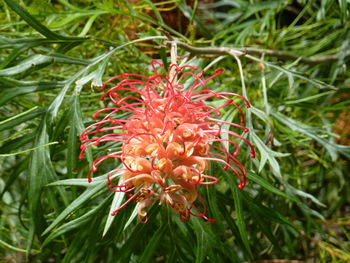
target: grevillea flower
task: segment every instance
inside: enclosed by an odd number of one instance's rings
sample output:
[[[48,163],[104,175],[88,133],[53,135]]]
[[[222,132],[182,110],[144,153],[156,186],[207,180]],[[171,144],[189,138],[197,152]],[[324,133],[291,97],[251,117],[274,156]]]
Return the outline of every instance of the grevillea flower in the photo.
[[[207,88],[207,82],[222,73],[222,69],[216,70],[214,75],[204,79],[204,72],[197,74],[193,73],[197,68],[189,65],[185,66],[171,65],[168,74],[164,76],[157,73],[156,64],[163,65],[153,60],[152,66],[155,74],[150,77],[134,74],[122,74],[108,80],[101,89],[106,90],[107,86],[117,80],[120,81],[105,92],[100,100],[110,99],[112,103],[110,107],[99,110],[93,115],[94,119],[104,114],[103,119],[86,128],[81,135],[81,158],[88,147],[108,142],[115,145],[122,145],[119,149],[95,160],[87,178],[91,182],[91,174],[97,171],[99,165],[107,159],[112,158],[122,163],[122,168],[116,168],[108,173],[106,184],[110,190],[117,192],[124,192],[128,197],[127,201],[111,214],[114,215],[131,201],[138,203],[138,216],[142,223],[147,221],[147,208],[155,202],[168,205],[178,213],[183,221],[188,220],[191,215],[202,218],[208,221],[215,221],[206,217],[206,206],[196,190],[199,185],[210,185],[218,182],[217,178],[207,174],[210,162],[218,162],[224,165],[225,170],[229,169],[239,180],[239,186],[240,190],[246,185],[246,170],[237,157],[240,151],[240,145],[238,141],[244,141],[250,148],[251,157],[254,157],[254,149],[250,142],[239,134],[249,132],[243,125],[245,121],[242,109],[236,104],[235,99],[242,100],[246,107],[250,107],[248,101],[243,97],[237,94],[228,92],[215,92]],[[241,116],[241,124],[231,123],[217,118],[222,108],[235,107]],[[234,152],[229,152],[226,144],[231,144],[234,148]],[[222,102],[220,106],[213,106],[218,99]],[[120,119],[120,113],[124,113],[125,119]],[[122,183],[116,183],[120,178]],[[126,94],[123,98],[120,94]]]

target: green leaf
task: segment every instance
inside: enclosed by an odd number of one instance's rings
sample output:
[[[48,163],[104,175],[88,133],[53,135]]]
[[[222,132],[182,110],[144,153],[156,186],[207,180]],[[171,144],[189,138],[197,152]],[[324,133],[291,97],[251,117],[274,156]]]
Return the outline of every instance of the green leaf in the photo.
[[[85,203],[91,200],[97,193],[106,188],[104,183],[100,183],[96,185],[97,186],[87,188],[81,195],[77,198],[57,216],[53,222],[48,226],[42,234],[42,235],[46,235],[47,234],[55,228],[59,224],[70,214],[77,210],[78,209]]]
[[[153,256],[157,249],[157,247],[162,238],[164,238],[165,231],[167,228],[165,222],[153,235],[151,239],[149,240],[148,244],[144,250],[140,259],[139,258],[139,262],[143,263],[154,262],[154,260]]]
[[[7,152],[7,151],[3,149],[10,148],[12,147],[6,147],[6,143],[5,142],[7,142],[8,145],[9,143],[8,141],[12,140],[11,144],[17,139],[18,139],[19,135],[21,135],[29,132],[30,130],[31,129],[26,129],[15,133],[6,138],[0,140],[0,142],[2,145],[0,148],[0,153]],[[25,135],[21,138],[33,137],[32,133],[27,136]],[[18,144],[16,148],[15,146],[14,149],[18,149],[18,148]],[[26,140],[25,140],[24,144],[28,141]],[[5,143],[5,148],[4,146],[4,142]],[[20,147],[22,145],[20,144],[19,144]],[[15,139],[13,140],[11,139]]]
[[[308,82],[314,86],[319,89],[323,89],[326,88],[336,90],[335,86],[329,85],[327,84],[318,80],[315,80],[307,77],[302,74],[285,68],[274,64],[275,63],[268,62],[250,55],[246,55],[244,56],[252,60],[263,64],[267,66],[278,70],[286,74],[291,84],[294,82],[293,77],[295,77],[305,81]]]
[[[24,160],[16,163],[16,167],[13,167],[13,169],[11,169],[10,174],[7,178],[5,185],[0,195],[0,198],[2,198],[5,193],[6,192],[8,191],[10,187],[16,180],[20,175],[21,173],[27,169],[29,160],[29,157],[26,157]]]
[[[268,220],[287,225],[295,229],[297,229],[296,228],[293,223],[291,223],[288,219],[278,212],[257,202],[257,199],[254,199],[249,196],[245,193],[243,193],[243,199],[248,205],[249,203],[250,210],[254,210],[255,212],[259,213],[260,217],[262,217],[268,219]]]
[[[315,140],[321,144],[327,150],[333,161],[337,160],[337,155],[338,153],[342,154],[347,157],[350,158],[350,147],[336,144],[334,142],[325,139],[313,132],[313,128],[303,123],[300,123],[292,119],[277,112],[271,111],[271,114],[278,120],[282,123],[289,127],[292,131],[297,131]]]
[[[12,62],[21,54],[25,51],[25,49],[24,47],[20,47],[12,50],[10,54],[1,62],[0,66],[0,70],[6,67]]]
[[[219,251],[229,258],[231,258],[233,253],[229,252],[229,247],[220,239],[212,229],[212,226],[217,223],[213,223],[207,222],[200,218],[196,217],[192,217],[190,221],[196,235],[196,245],[195,256],[196,262],[205,262],[208,256],[210,258],[216,257],[212,255]],[[221,260],[225,261],[225,257]]]
[[[132,253],[132,252],[135,247],[140,248],[142,243],[143,245],[145,240],[139,238],[142,236],[146,237],[146,238],[150,236],[150,234],[156,223],[154,218],[155,214],[155,206],[153,205],[148,214],[149,218],[149,220],[147,224],[143,224],[137,223],[132,229],[132,230],[127,231],[123,231],[129,234],[128,238],[125,241],[125,242],[119,251],[118,258],[121,262],[129,262],[128,258],[129,258]],[[125,230],[125,226],[124,225],[124,230]]]
[[[300,201],[294,197],[290,195],[289,195],[282,191],[278,189],[273,186],[266,180],[262,177],[250,172],[247,173],[247,178],[252,181],[258,184],[265,189],[270,192],[278,195],[294,202],[295,202],[299,203]]]
[[[248,254],[248,258],[253,258],[253,255],[250,247],[250,243],[248,238],[248,234],[246,229],[244,212],[242,202],[242,195],[241,190],[237,187],[236,183],[233,179],[232,175],[225,171],[226,177],[229,180],[230,184],[230,189],[232,190],[234,202],[235,210],[237,225],[240,235],[240,237]]]
[[[36,146],[36,147],[21,151],[18,151],[14,153],[2,154],[0,154],[0,157],[5,157],[12,156],[16,155],[23,154],[36,150],[40,148],[45,147],[56,144],[58,144],[58,142],[52,142],[42,145]]]
[[[324,96],[326,96],[336,93],[333,91],[329,91],[327,92],[323,92],[319,94],[314,95],[303,98],[298,99],[294,100],[290,100],[283,102],[286,104],[296,104],[302,102],[310,101],[320,98]]]
[[[273,232],[271,221],[268,221],[264,219],[264,213],[263,215],[255,209],[254,208],[250,208],[252,209],[249,209],[251,214],[253,218],[259,218],[259,220],[256,220],[256,224],[258,225],[262,232],[270,241],[276,248],[278,250],[280,250],[280,248],[278,244],[278,242]],[[248,204],[247,204],[248,206],[250,205]]]
[[[5,104],[7,102],[17,96],[35,92],[40,91],[58,89],[56,88],[61,88],[65,85],[64,84],[63,82],[32,82],[27,84],[23,84],[23,86],[13,86],[10,88],[3,89],[0,93],[0,106]],[[15,83],[12,85],[16,85]],[[0,81],[1,83],[1,78]]]
[[[196,263],[200,263],[204,261],[206,257],[208,250],[208,243],[207,238],[204,231],[198,231],[197,229],[197,244],[195,253],[196,257]]]
[[[104,207],[109,200],[109,198],[105,198],[103,202],[102,202],[97,206],[81,216],[66,223],[60,226],[52,232],[49,235],[44,241],[42,245],[44,247],[58,237],[66,233],[76,229],[89,222],[91,222],[93,216],[100,210]]]
[[[0,76],[10,76],[18,74],[34,68],[40,65],[45,64],[51,62],[53,62],[53,58],[47,56],[41,55],[34,55],[32,56],[27,58],[17,65],[12,67],[0,70]]]
[[[63,36],[54,32],[50,30],[39,22],[22,7],[14,1],[10,0],[4,0],[10,8],[14,11],[24,20],[32,27],[37,31],[46,37],[50,39],[75,40],[81,41],[85,39],[84,38],[76,37]]]
[[[101,184],[101,183],[106,181],[107,175],[105,174],[97,177],[94,177],[90,183],[88,182],[87,178],[81,178],[83,179],[76,178],[60,180],[47,184],[46,186],[77,186],[90,187],[94,187]]]
[[[93,218],[93,221],[89,224],[88,224],[86,228],[80,228],[78,232],[75,234],[74,238],[70,243],[70,245],[65,253],[63,258],[61,262],[64,263],[69,263],[73,261],[74,258],[75,262],[83,262],[85,261],[81,258],[87,253],[80,253],[82,250],[87,251],[84,248],[86,247],[86,243],[89,238],[89,232],[92,231],[95,226],[97,218]]]
[[[0,70],[0,77],[3,76],[11,76],[15,75],[31,70],[35,69],[43,65],[47,65],[56,62],[71,64],[86,65],[84,66],[91,64],[87,61],[85,61],[80,59],[72,58],[67,56],[61,55],[46,55],[38,54],[26,58],[20,63],[15,66]]]
[[[114,197],[110,208],[106,222],[102,236],[106,236],[105,235],[108,231],[117,215],[112,216],[112,212],[118,209],[121,205],[124,198],[125,194],[124,192],[115,192],[114,195]],[[118,185],[121,185],[122,183],[122,179],[120,179],[118,183]]]
[[[290,155],[289,153],[282,153],[276,152],[267,147],[265,143],[261,141],[261,140],[255,133],[251,132],[250,135],[251,140],[253,143],[258,149],[261,157],[259,165],[259,172],[262,170],[265,165],[267,160],[268,160],[271,166],[273,174],[277,176],[277,177],[281,177],[280,166],[278,162],[275,157],[284,157]]]
[[[45,147],[34,150],[31,154],[30,159],[30,163],[28,169],[28,194],[29,210],[31,214],[29,224],[29,228],[27,248],[27,255],[30,253],[35,234],[41,233],[46,226],[46,222],[41,211],[42,211],[42,207],[40,199],[42,191],[42,188],[48,175],[48,174],[52,172],[49,152],[48,147]],[[47,128],[45,122],[41,122],[41,124],[38,129],[37,136],[35,140],[34,145],[44,145],[49,143]]]
[[[78,141],[79,136],[83,130],[82,123],[82,119],[80,107],[79,97],[75,95],[72,98],[72,102],[69,115],[70,123],[70,127],[68,136],[67,155],[67,176],[70,178],[74,176],[72,175],[77,173],[77,166],[79,151],[79,139]]]
[[[137,216],[138,212],[137,205],[136,205],[133,210],[127,221],[124,226],[124,230],[128,228],[133,221],[134,221]]]
[[[38,107],[34,107],[24,112],[8,118],[2,121],[0,121],[0,131],[1,131],[12,128],[29,120],[31,120],[45,113],[46,109],[38,109]]]
[[[285,181],[282,181],[283,185],[285,186],[287,190],[295,195],[301,196],[301,197],[309,199],[316,204],[322,207],[326,207],[326,205],[321,202],[316,198],[314,196],[299,189],[297,189]]]
[[[38,46],[44,46],[48,44],[69,43],[73,40],[52,39],[42,38],[9,38],[1,36],[0,37],[0,49],[5,49],[9,48],[14,49],[24,49],[24,50],[32,48]]]

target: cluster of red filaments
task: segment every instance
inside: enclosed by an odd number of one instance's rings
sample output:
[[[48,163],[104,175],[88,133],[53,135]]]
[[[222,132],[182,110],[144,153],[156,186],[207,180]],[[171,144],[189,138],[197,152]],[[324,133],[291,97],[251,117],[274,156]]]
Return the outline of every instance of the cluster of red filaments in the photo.
[[[147,221],[147,208],[155,202],[168,205],[178,213],[183,221],[188,220],[191,215],[202,218],[208,221],[214,221],[206,216],[206,206],[197,191],[198,185],[210,185],[218,182],[217,178],[207,174],[210,162],[218,162],[224,165],[225,170],[229,169],[238,177],[240,190],[246,185],[246,172],[244,167],[237,157],[240,151],[239,141],[243,141],[249,145],[251,156],[254,157],[254,149],[250,142],[240,135],[249,131],[244,125],[244,117],[242,109],[235,103],[235,99],[242,100],[248,109],[249,103],[245,98],[237,94],[228,92],[215,92],[207,88],[206,83],[213,78],[220,74],[224,70],[217,70],[213,76],[203,79],[204,71],[199,74],[192,73],[198,69],[193,66],[185,66],[171,65],[167,76],[158,74],[155,64],[162,64],[155,61],[152,64],[155,75],[148,77],[136,74],[122,74],[112,78],[104,84],[103,90],[116,80],[120,81],[102,95],[102,100],[108,97],[112,101],[111,107],[105,108],[95,113],[94,118],[104,115],[103,119],[91,125],[84,130],[81,136],[81,158],[88,147],[108,142],[110,146],[120,144],[121,148],[95,160],[89,174],[89,181],[91,181],[91,173],[96,172],[99,164],[107,159],[112,158],[122,163],[122,168],[118,168],[109,172],[107,178],[107,185],[110,190],[117,192],[124,192],[128,198],[126,202],[113,212],[112,216],[129,203],[133,201],[137,203],[138,216],[142,223]],[[221,110],[226,107],[234,107],[238,110],[241,117],[241,124],[232,123],[218,119]],[[217,107],[209,106],[214,99],[222,101],[221,105]],[[119,118],[121,112],[126,113],[125,119]],[[231,145],[235,152],[228,151],[227,145]],[[123,98],[119,94],[127,94]],[[238,130],[236,134],[233,129]]]

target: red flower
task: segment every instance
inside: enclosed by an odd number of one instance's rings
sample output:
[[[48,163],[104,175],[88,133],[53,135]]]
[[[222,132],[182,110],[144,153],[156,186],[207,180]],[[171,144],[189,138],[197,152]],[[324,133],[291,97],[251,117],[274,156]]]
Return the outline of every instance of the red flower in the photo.
[[[218,183],[218,178],[206,174],[208,170],[210,162],[216,161],[225,165],[224,169],[230,169],[240,181],[238,188],[242,189],[246,183],[246,172],[244,167],[237,157],[240,151],[238,142],[220,137],[223,133],[234,139],[242,140],[249,145],[252,158],[254,154],[254,149],[250,142],[237,133],[221,126],[230,126],[244,132],[248,132],[247,128],[241,125],[245,123],[242,109],[234,102],[233,98],[239,98],[243,100],[247,108],[250,106],[247,100],[238,94],[226,92],[214,92],[206,87],[206,83],[213,78],[222,73],[223,69],[217,70],[213,76],[203,80],[204,72],[197,74],[190,71],[198,68],[191,66],[185,66],[171,65],[167,76],[158,74],[154,63],[161,64],[155,61],[151,64],[156,75],[150,77],[134,74],[122,74],[112,78],[103,85],[103,91],[113,80],[120,80],[117,84],[104,93],[101,99],[108,97],[114,105],[96,112],[92,117],[96,118],[101,114],[105,114],[102,120],[91,125],[84,130],[80,138],[82,142],[80,159],[88,147],[105,142],[121,143],[121,149],[96,159],[89,173],[88,178],[91,182],[91,173],[96,172],[99,164],[109,158],[115,158],[123,164],[123,168],[113,170],[108,173],[107,186],[112,191],[126,193],[129,198],[121,207],[114,211],[113,215],[133,200],[138,204],[138,215],[142,222],[147,222],[147,207],[155,202],[167,204],[178,212],[183,221],[188,220],[191,214],[209,221],[214,221],[206,217],[206,207],[202,199],[197,192],[197,186]],[[241,124],[232,123],[215,118],[220,115],[220,109],[234,106],[241,114]],[[218,107],[209,106],[208,100],[221,99],[224,103]],[[236,148],[232,154],[225,146],[228,142]],[[113,180],[121,176],[124,182],[118,186]],[[201,211],[194,205],[197,200],[205,210]],[[124,113],[125,119],[120,119],[120,112]],[[120,97],[120,93],[132,95]],[[193,81],[187,88],[187,84]]]

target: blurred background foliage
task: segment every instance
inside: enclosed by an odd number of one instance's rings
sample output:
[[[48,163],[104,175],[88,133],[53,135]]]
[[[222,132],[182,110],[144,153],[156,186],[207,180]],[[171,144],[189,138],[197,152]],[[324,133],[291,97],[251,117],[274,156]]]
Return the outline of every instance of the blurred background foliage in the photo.
[[[0,5],[0,208],[0,262],[278,262],[289,262],[350,262],[350,192],[349,184],[350,130],[349,70],[350,4],[348,0],[296,1],[222,0],[161,1],[139,0],[72,0],[1,0]],[[104,154],[112,145],[89,153],[87,159],[78,162],[79,133],[92,122],[91,115],[106,104],[99,100],[101,84],[110,77],[126,72],[151,75],[150,60],[157,59],[169,64],[169,48],[165,42],[168,37],[194,47],[226,47],[239,48],[247,53],[237,59],[225,54],[218,55],[208,48],[203,52],[192,52],[184,45],[178,45],[179,62],[186,62],[210,73],[218,67],[226,71],[210,85],[212,89],[246,94],[253,107],[248,113],[249,138],[257,150],[257,158],[252,160],[247,155],[240,157],[249,171],[249,183],[242,191],[237,189],[237,181],[219,165],[212,165],[211,172],[221,180],[217,185],[199,189],[208,206],[208,213],[217,223],[209,223],[196,217],[183,224],[176,214],[165,207],[154,206],[151,210],[149,223],[142,225],[135,218],[134,205],[130,204],[113,217],[109,213],[121,204],[124,196],[106,190],[103,173],[118,165],[109,162],[89,184],[86,178],[92,159]],[[223,111],[222,119],[232,120],[236,113]],[[245,88],[239,74],[244,76]],[[237,62],[242,63],[242,73]]]

